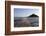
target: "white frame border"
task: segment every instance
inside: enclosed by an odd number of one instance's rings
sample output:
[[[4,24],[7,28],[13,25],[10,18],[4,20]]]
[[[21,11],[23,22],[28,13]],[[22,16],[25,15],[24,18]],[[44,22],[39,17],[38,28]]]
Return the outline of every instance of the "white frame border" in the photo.
[[[27,31],[32,30],[30,31],[35,30],[42,30],[42,15],[41,17],[42,13],[42,7],[40,6],[28,6],[16,5],[11,5],[11,31],[25,31],[29,30]],[[29,8],[30,9],[31,8],[36,9],[34,8],[39,8],[40,9],[39,12],[40,12],[39,15],[39,27],[17,27],[19,28],[15,27],[14,29],[14,21],[13,23],[14,19],[14,8]],[[28,29],[27,30],[27,28],[28,28]]]

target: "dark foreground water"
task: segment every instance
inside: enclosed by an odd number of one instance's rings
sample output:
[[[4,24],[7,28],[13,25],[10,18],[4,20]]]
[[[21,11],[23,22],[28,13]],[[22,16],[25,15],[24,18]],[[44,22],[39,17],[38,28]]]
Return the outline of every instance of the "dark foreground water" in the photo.
[[[29,18],[25,17],[17,17],[15,18],[14,19],[14,27],[38,27],[39,25],[39,17],[29,17],[31,18],[27,17]]]

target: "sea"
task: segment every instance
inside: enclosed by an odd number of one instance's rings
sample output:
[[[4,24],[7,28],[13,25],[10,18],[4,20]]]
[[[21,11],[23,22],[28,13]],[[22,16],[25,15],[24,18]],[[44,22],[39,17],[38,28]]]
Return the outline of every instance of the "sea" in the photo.
[[[14,27],[38,27],[39,25],[39,17],[14,17]]]

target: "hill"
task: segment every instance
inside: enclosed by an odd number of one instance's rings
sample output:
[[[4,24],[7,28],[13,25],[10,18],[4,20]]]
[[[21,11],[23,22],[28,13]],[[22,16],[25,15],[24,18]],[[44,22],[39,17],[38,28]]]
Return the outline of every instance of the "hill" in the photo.
[[[33,14],[29,16],[27,17],[39,17],[37,15]]]

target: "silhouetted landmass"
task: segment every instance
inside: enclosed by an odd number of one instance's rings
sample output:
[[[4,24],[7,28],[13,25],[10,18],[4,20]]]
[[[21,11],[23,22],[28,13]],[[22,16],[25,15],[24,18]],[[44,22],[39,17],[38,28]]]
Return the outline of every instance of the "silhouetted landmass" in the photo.
[[[33,14],[29,16],[27,17],[39,17],[37,15]]]

